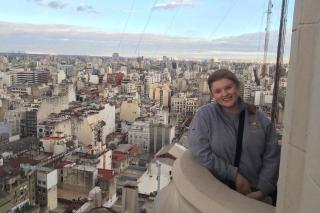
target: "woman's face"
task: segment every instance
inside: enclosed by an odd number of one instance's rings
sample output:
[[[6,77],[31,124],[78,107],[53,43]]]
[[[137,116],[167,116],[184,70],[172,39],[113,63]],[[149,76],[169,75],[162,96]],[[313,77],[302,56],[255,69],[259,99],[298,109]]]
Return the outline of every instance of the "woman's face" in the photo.
[[[216,101],[219,104],[223,107],[227,109],[232,111],[236,111],[238,106],[237,103],[239,95],[239,89],[234,82],[228,79],[222,79],[220,80],[215,81],[211,84],[211,88],[212,96]]]

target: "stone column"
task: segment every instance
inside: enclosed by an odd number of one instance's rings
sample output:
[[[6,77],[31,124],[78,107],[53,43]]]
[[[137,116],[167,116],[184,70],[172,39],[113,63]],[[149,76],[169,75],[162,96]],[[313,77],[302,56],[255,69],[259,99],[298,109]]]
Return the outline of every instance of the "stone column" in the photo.
[[[282,150],[280,170],[279,187],[277,213],[289,213],[320,212],[320,0],[296,0],[293,25],[292,42],[289,71],[288,88],[285,107],[284,129],[284,138],[282,144]]]

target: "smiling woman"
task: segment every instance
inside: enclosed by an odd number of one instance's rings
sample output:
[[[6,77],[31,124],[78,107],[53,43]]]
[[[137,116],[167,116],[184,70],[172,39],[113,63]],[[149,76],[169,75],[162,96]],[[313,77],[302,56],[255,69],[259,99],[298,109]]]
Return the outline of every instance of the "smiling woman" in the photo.
[[[240,99],[239,94],[240,84],[237,78],[231,71],[222,69],[215,72],[208,78],[208,83],[212,97],[217,101],[201,107],[197,112],[193,120],[189,131],[188,142],[192,153],[196,161],[210,170],[213,175],[240,193],[253,199],[262,200],[275,191],[277,182],[280,153],[280,148],[277,141],[275,127],[263,112],[258,111],[252,106],[245,103]]]

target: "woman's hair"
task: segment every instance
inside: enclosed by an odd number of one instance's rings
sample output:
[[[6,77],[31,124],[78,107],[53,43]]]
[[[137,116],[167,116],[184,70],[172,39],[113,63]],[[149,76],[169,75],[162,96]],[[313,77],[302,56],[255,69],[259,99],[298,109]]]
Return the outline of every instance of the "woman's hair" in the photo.
[[[234,73],[227,69],[219,69],[210,75],[208,79],[208,85],[211,92],[211,84],[216,81],[223,79],[227,79],[235,83],[236,87],[240,88],[240,82]]]

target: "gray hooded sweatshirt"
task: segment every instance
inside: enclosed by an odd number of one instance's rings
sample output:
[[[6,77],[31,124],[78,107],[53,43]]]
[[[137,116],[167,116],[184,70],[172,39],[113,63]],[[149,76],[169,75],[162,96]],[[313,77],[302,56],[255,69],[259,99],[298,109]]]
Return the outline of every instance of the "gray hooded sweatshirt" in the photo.
[[[252,187],[265,193],[268,194],[275,190],[278,176],[278,171],[280,155],[280,148],[277,142],[276,133],[274,126],[264,113],[258,110],[253,113],[249,113],[246,103],[240,102],[241,109],[245,109],[245,117],[243,135],[241,158],[239,168],[233,166],[236,149],[238,124],[239,120],[239,113],[235,114],[226,111],[216,103],[211,103],[203,106],[198,109],[194,117],[188,132],[188,141],[190,149],[196,161],[210,170],[216,177],[222,181],[230,181],[234,182],[236,177],[237,171],[248,180]]]

